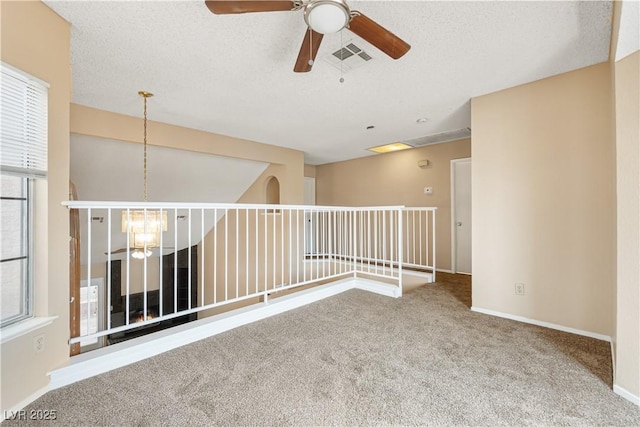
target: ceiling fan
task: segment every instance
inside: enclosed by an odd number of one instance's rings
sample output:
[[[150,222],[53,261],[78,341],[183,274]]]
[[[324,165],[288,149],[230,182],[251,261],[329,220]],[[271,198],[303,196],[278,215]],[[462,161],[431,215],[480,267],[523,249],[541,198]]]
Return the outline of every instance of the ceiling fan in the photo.
[[[292,11],[303,10],[305,21],[308,27],[294,67],[294,72],[310,72],[324,35],[334,33],[346,28],[394,59],[398,59],[409,51],[410,45],[377,23],[360,12],[349,8],[346,0],[206,0],[206,5],[213,14],[237,14],[257,12]]]

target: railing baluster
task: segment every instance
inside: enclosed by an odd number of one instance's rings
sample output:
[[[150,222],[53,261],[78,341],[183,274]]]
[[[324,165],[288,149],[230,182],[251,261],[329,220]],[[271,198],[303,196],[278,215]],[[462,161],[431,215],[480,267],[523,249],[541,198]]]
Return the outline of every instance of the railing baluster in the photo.
[[[218,277],[219,271],[218,264],[219,266],[218,255],[218,231],[219,225],[218,210],[214,209],[214,218],[213,241],[213,260],[212,264],[213,286],[213,299],[215,305],[218,301]]]
[[[382,210],[382,234],[383,238],[382,249],[382,255],[383,265],[382,269],[383,275],[386,275],[386,264],[387,262],[386,255],[387,238],[386,233],[386,210]]]
[[[326,258],[325,260],[326,252],[326,243],[327,237],[325,219],[326,216],[324,210],[322,213],[322,227],[321,225],[322,230],[321,235],[322,233],[322,242],[321,240],[322,248],[321,250],[322,254],[322,277],[326,277]]]
[[[366,210],[365,231],[366,238],[365,245],[365,252],[367,260],[367,271],[371,273],[371,247],[372,243],[371,222],[371,210]]]
[[[291,215],[293,211],[292,210],[288,210],[288,218],[289,222],[288,227],[289,242],[288,246],[289,252],[289,266],[288,283],[289,285],[293,284],[292,273],[292,220]]]
[[[436,277],[436,214],[435,210],[431,210],[432,216],[432,268],[433,266],[432,273],[432,279],[435,283]]]
[[[85,299],[87,310],[86,308],[87,317],[86,321],[87,331],[86,335],[91,335],[90,325],[91,315],[90,298],[91,276],[91,265],[92,267],[91,257],[92,247],[91,249],[92,239],[92,211],[90,207],[87,212],[88,235],[87,252],[87,284],[85,293],[86,297]]]
[[[268,248],[267,250],[268,244],[268,237],[267,214],[267,209],[264,209],[263,213],[264,219],[264,290],[265,300],[266,298],[268,287],[267,283],[268,271]]]
[[[284,209],[280,209],[280,285],[284,286],[285,281],[284,278],[284,213]]]
[[[276,267],[277,263],[276,250],[276,211],[274,208],[272,215],[272,252],[273,256],[272,269],[272,289],[275,289],[276,283]]]
[[[188,280],[188,306],[190,310],[192,307],[191,295],[192,291],[191,268],[192,253],[191,246],[192,221],[192,212],[190,207],[188,210],[188,264],[187,268]]]
[[[174,266],[173,289],[174,313],[178,313],[178,307],[177,303],[178,299],[177,284],[177,278],[178,268],[177,264],[178,252],[178,211],[177,207],[174,211],[174,252],[173,256],[174,260]]]
[[[225,258],[224,267],[224,289],[225,303],[228,299],[228,209],[225,208],[224,212],[225,220],[225,230],[224,237],[225,235],[224,246],[224,254]]]
[[[249,237],[250,233],[249,228],[249,210],[248,208],[244,210],[245,214],[245,291],[246,295],[249,295]]]
[[[144,225],[144,230],[143,251],[144,255],[143,260],[143,312],[142,317],[143,321],[147,320],[148,313],[147,286],[147,266],[148,268],[147,260],[148,262],[147,249],[148,220],[147,213],[148,213],[145,207],[143,211]]]
[[[307,217],[307,209],[303,210],[303,220],[304,224],[303,229],[303,247],[304,245],[303,251],[304,253],[302,262],[303,268],[303,282],[306,281],[306,263],[308,242],[307,239],[308,239],[306,231],[307,231],[307,226],[308,222]]]
[[[201,239],[200,243],[201,249],[201,306],[205,306],[205,212],[204,208],[201,208]]]
[[[378,271],[378,219],[379,211],[375,211],[374,214],[374,262],[376,274]]]
[[[350,214],[352,218],[352,230],[351,234],[352,240],[351,248],[352,256],[352,268],[354,277],[357,277],[356,269],[357,271],[356,262],[356,241],[357,237],[356,232],[357,234],[356,227],[356,211],[352,211]]]
[[[398,235],[400,240],[398,243],[398,259],[401,260],[403,259],[402,252],[402,233],[403,223],[401,213],[401,211],[398,211],[398,215],[399,219],[398,224]],[[403,283],[402,271],[403,269],[402,262],[399,262],[398,273],[398,284],[400,292],[400,295],[402,295],[402,281]]]
[[[299,276],[300,268],[300,214],[300,210],[296,208],[296,283],[300,282]]]
[[[127,230],[126,267],[126,299],[125,324],[128,325],[130,324],[130,250],[131,244],[130,240],[131,228],[131,216],[130,210],[131,209],[127,208]]]
[[[317,210],[314,212],[315,218],[314,222],[315,224],[315,232],[314,236],[315,248],[314,252],[315,262],[315,279],[319,279],[319,274],[320,268],[319,263],[320,241],[320,228],[319,213]],[[313,279],[313,273],[312,276]]]
[[[256,295],[259,291],[259,220],[259,214],[258,210],[255,210],[255,250],[255,289]]]
[[[418,234],[419,238],[419,262],[416,264],[422,265],[422,216],[422,212],[418,212],[419,226],[419,230]]]
[[[235,294],[236,299],[239,295],[239,209],[235,209],[235,222],[236,226],[235,237],[235,286],[236,289]]]
[[[394,234],[395,226],[396,211],[391,211],[390,214],[390,268],[395,272],[395,263],[394,254],[395,254],[394,247],[397,249],[397,245],[393,246],[396,243]]]
[[[159,306],[158,313],[159,317],[163,317],[163,296],[164,292],[163,285],[163,242],[163,234],[161,231],[160,235],[159,248]],[[163,212],[162,208],[159,210],[160,214],[160,220],[162,225]]]
[[[107,299],[106,303],[107,311],[107,329],[111,328],[111,311],[112,306],[111,301],[112,297],[111,292],[111,259],[112,255],[111,242],[111,234],[112,209],[108,207],[107,218],[107,247],[108,245],[107,254],[107,281],[106,285],[107,291]]]

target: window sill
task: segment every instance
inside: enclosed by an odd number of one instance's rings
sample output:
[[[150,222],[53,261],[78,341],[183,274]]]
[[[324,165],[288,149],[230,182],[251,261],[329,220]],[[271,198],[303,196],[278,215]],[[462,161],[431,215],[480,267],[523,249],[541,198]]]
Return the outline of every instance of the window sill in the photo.
[[[52,317],[34,317],[3,328],[0,332],[0,344],[2,344],[46,326],[52,323],[59,316],[54,316]]]

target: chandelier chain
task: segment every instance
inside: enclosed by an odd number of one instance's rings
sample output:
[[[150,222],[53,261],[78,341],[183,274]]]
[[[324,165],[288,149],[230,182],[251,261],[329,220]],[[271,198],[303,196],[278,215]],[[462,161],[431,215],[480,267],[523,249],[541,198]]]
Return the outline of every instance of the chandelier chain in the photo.
[[[144,147],[143,152],[144,152],[143,161],[143,175],[144,197],[144,202],[147,202],[147,96],[143,96],[144,100],[144,130],[143,143]]]

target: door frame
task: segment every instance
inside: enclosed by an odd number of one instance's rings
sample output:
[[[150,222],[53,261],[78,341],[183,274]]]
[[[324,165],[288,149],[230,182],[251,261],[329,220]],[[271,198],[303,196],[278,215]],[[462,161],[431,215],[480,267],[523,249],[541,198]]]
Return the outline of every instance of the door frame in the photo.
[[[457,266],[457,258],[456,253],[457,249],[456,236],[457,238],[456,225],[455,217],[456,219],[455,186],[455,165],[459,163],[463,163],[467,162],[471,163],[472,159],[470,156],[466,158],[452,159],[450,162],[450,182],[451,188],[450,192],[451,214],[451,270],[453,274],[456,274]]]

